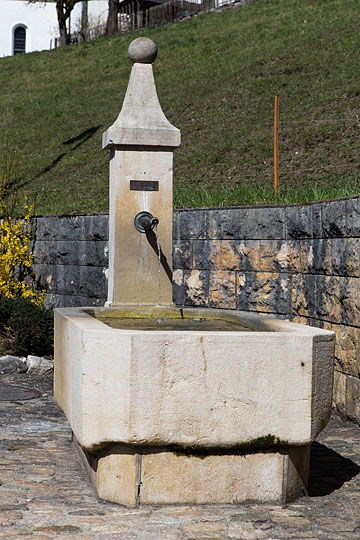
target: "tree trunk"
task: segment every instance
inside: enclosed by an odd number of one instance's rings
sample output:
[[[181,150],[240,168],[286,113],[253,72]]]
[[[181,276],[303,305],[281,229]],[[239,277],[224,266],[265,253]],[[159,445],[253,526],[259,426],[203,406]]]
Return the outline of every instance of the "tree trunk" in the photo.
[[[66,26],[65,24],[61,25],[59,23],[59,31],[60,35],[59,46],[62,47],[67,45],[68,43],[68,35],[67,31]]]
[[[56,8],[59,28],[60,40],[60,46],[66,46],[70,41],[70,37],[66,27],[66,23],[69,18],[74,7],[76,3],[81,0],[57,0],[56,4]]]
[[[87,41],[88,37],[88,0],[84,0],[82,3],[81,18],[81,31],[84,41]]]
[[[68,42],[68,35],[66,25],[66,20],[67,20],[66,16],[64,12],[64,3],[62,0],[58,0],[56,4],[57,15],[58,21],[60,38],[59,43],[60,47],[66,46]]]
[[[107,37],[111,37],[115,35],[117,33],[118,29],[118,0],[109,0],[108,5],[109,5],[107,22],[106,27],[106,35]]]

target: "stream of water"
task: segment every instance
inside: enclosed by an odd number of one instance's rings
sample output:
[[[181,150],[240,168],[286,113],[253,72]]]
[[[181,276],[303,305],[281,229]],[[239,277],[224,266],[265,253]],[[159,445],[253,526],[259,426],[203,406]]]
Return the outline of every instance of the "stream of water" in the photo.
[[[161,302],[162,293],[161,288],[161,248],[158,231],[158,225],[156,224],[154,228],[154,232],[156,239],[157,248],[158,254],[158,286],[159,290],[158,295],[158,303],[160,306]]]

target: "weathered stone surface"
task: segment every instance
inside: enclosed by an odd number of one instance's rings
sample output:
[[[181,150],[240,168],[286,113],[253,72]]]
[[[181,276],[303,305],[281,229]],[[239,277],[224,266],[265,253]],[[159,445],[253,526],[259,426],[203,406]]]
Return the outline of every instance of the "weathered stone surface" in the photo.
[[[330,275],[332,271],[332,244],[333,240],[327,239],[316,239],[312,241],[312,269],[309,265],[309,272],[317,274],[325,274]]]
[[[174,220],[173,227],[174,225],[173,236],[175,240],[186,239],[206,239],[208,235],[208,215],[211,214],[211,210],[189,210],[185,211],[174,211]]]
[[[314,273],[313,267],[314,257],[314,240],[308,239],[304,239],[299,241],[298,242],[299,251],[300,259],[300,269],[301,273],[310,273],[308,274]]]
[[[233,252],[238,254],[239,258],[239,270],[251,272],[252,271],[260,271],[261,265],[261,243],[257,240],[245,240],[240,242],[231,241],[229,246]]]
[[[345,252],[346,262],[346,275],[350,276],[359,277],[360,275],[360,238],[346,238],[346,248]]]
[[[322,229],[322,203],[311,204],[312,208],[312,222],[313,238],[318,239],[316,238],[320,238],[323,236]]]
[[[41,240],[36,240],[33,250],[34,256],[34,264],[40,264],[45,265],[54,264],[57,260],[57,253],[58,241],[56,240],[51,241]]]
[[[352,237],[360,237],[360,197],[354,197],[345,201],[345,212],[346,228],[347,236]]]
[[[192,269],[193,256],[192,251],[192,243],[188,240],[182,240],[173,242],[173,269]]]
[[[115,306],[123,303],[136,304],[170,304],[172,300],[172,286],[169,278],[172,268],[172,170],[173,151],[167,147],[152,151],[138,151],[137,147],[126,146],[117,148],[111,156],[110,169],[109,258],[107,306]],[[154,231],[150,231],[146,234],[138,231],[134,226],[134,217],[147,208],[159,220],[157,232],[162,254],[160,267],[157,251],[157,239]],[[141,181],[158,181],[162,189],[144,192],[129,189],[130,179],[141,179]],[[147,66],[144,64],[134,64],[133,69],[137,66]]]
[[[107,279],[104,267],[93,267],[65,265],[44,265],[34,264],[33,269],[35,276],[35,281],[38,288],[46,290],[45,303],[46,307],[59,307],[98,304],[100,299],[102,306],[105,301],[107,294]]]
[[[260,502],[285,503],[304,494],[306,490],[309,463],[310,447],[292,447],[286,450],[265,453],[257,452],[243,455],[234,453],[209,452],[201,456],[181,453],[181,451],[172,451],[165,447],[150,447],[113,445],[107,450],[98,453],[90,454],[78,445],[76,445],[96,493],[100,498],[129,506],[144,504],[234,504],[254,500]],[[250,519],[244,515],[245,521]]]
[[[28,355],[26,360],[26,364],[29,373],[37,374],[40,375],[44,375],[53,372],[54,366],[53,362],[45,358],[32,355]]]
[[[347,254],[348,244],[347,239],[339,238],[334,238],[329,241],[331,256],[331,272],[333,275],[348,276],[348,267]]]
[[[154,41],[146,37],[141,37],[132,41],[129,46],[128,51],[128,55],[130,59],[133,63],[137,62],[142,63],[152,63],[155,61],[157,54],[157,47]]]
[[[84,239],[88,241],[103,241],[107,242],[109,238],[109,225],[108,214],[100,214],[92,216],[90,215],[84,216],[84,222],[83,220],[84,228]]]
[[[260,267],[255,270],[263,272],[279,272],[283,268],[279,264],[277,256],[281,248],[282,242],[277,240],[261,240],[259,248],[260,248]]]
[[[213,256],[216,263],[215,268],[219,269],[228,270],[238,270],[242,268],[243,261],[242,252],[242,248],[243,244],[237,241],[227,240],[217,241],[213,240],[212,243],[213,246],[217,246],[216,252],[213,247]]]
[[[203,270],[220,269],[226,267],[226,261],[225,264],[222,260],[222,250],[224,241],[214,240],[193,240],[192,245],[193,251],[193,255],[192,268],[199,270]]]
[[[305,206],[292,206],[286,207],[285,211],[286,221],[286,239],[292,239],[313,238],[313,226],[312,205],[307,205]]]
[[[338,200],[333,202],[326,202],[322,203],[322,222],[323,236],[332,238],[343,237],[347,237],[346,214],[346,200]]]
[[[336,408],[341,414],[345,414],[346,408],[346,384],[347,376],[343,373],[336,370],[334,372],[333,399],[333,403]]]
[[[318,276],[303,274],[294,274],[291,278],[291,315],[298,315],[308,317],[316,317],[317,310],[316,295],[316,277]]]
[[[300,256],[300,242],[295,240],[291,241],[283,241],[279,244],[275,257],[278,268],[278,271],[286,271],[292,273],[297,273],[302,271],[301,261]]]
[[[346,333],[346,327],[339,324],[329,323],[331,322],[324,321],[321,327],[327,330],[334,332],[335,336],[335,350],[334,365],[334,369],[340,371],[344,371],[344,367],[342,347],[342,342],[343,338]],[[319,326],[319,322],[315,320],[311,321],[312,326]]]
[[[176,305],[181,307],[185,305],[185,299],[184,276],[184,271],[180,269],[173,270],[173,303]]]
[[[346,414],[351,418],[359,423],[360,421],[360,379],[350,376],[346,376],[346,393],[345,406]]]
[[[0,357],[0,373],[25,373],[28,368],[25,362],[21,359],[15,356],[9,355],[4,356]]]
[[[104,450],[99,453],[90,454],[78,444],[75,438],[76,448],[85,467],[92,485],[99,498],[112,502],[128,506],[135,506],[138,502],[138,493],[140,478],[138,478],[138,460],[135,447],[129,447],[122,445],[112,445],[109,450]]]
[[[108,241],[108,214],[98,214],[96,215],[59,216],[46,216],[34,218],[33,229],[36,240],[43,241],[69,240],[70,241]]]
[[[85,216],[67,216],[65,219],[60,216],[49,216],[37,218],[36,223],[36,238],[39,240],[85,240]]]
[[[309,316],[314,316],[319,319],[340,324],[343,320],[342,299],[342,283],[345,279],[335,276],[329,276],[315,275],[315,291],[307,290],[306,295],[307,299],[310,299],[313,294],[316,298],[315,303],[315,313],[309,313]]]
[[[58,265],[54,266],[53,264],[52,268],[56,277],[55,289],[51,292],[56,292],[61,294],[75,294],[79,291],[81,295],[81,287],[80,278],[82,267],[78,266]],[[89,268],[89,272],[91,272],[92,268]],[[79,289],[79,284],[80,286],[80,292]]]
[[[77,534],[75,535],[81,534],[82,530],[80,527],[71,525],[52,525],[50,526],[45,526],[37,527],[33,530],[37,533],[43,533],[47,535],[50,534],[54,535],[63,534],[68,534],[72,535],[73,534]]]
[[[337,340],[338,345],[335,352],[340,355],[341,367],[344,372],[355,377],[359,377],[360,369],[360,328],[349,326],[341,326],[339,331],[337,333]]]
[[[114,306],[126,304],[172,305],[172,229],[173,217],[172,202],[173,152],[180,144],[180,131],[168,121],[160,105],[157,95],[151,62],[155,57],[156,45],[147,38],[141,37],[131,43],[129,50],[130,56],[134,62],[120,113],[114,123],[103,134],[103,148],[110,150],[109,238],[108,306]],[[134,226],[134,218],[144,211],[157,218],[157,229],[139,230]],[[80,286],[84,288],[83,278]],[[135,179],[137,186],[132,185]]]
[[[209,289],[209,302],[211,307],[230,309],[236,309],[236,276],[235,272],[223,271],[214,271],[210,272]]]
[[[349,277],[351,278],[339,278],[341,285],[341,296],[338,300],[340,305],[342,323],[349,325],[360,327],[360,304],[358,300],[360,296],[360,278]]]
[[[266,454],[258,453],[244,456],[234,455],[211,455],[201,458],[194,456],[186,456],[164,450],[154,453],[150,452],[142,453],[140,500],[142,504],[187,504],[232,504],[252,500],[256,500],[260,502],[286,502],[287,483],[290,479],[286,473],[287,465],[287,456],[279,453],[270,453]],[[292,484],[288,490],[294,489],[293,495],[298,496],[304,492],[298,484],[297,479],[290,478]]]
[[[208,237],[213,240],[234,239],[244,239],[244,226],[246,211],[245,209],[235,208],[230,212],[225,209],[214,209],[209,212],[208,217]]]
[[[334,394],[334,400],[340,399],[339,406],[341,401],[341,411],[345,412],[345,405],[344,398],[345,394],[346,376],[349,375],[358,378],[360,370],[359,360],[360,352],[360,329],[355,327],[342,325],[305,317],[294,316],[292,320],[297,323],[310,325],[334,332],[335,336],[335,352],[334,365],[335,371]],[[339,390],[336,390],[338,384],[342,384]],[[339,374],[341,372],[341,378]]]
[[[308,444],[325,425],[330,412],[333,362],[332,349],[333,335],[328,332],[260,316],[241,314],[227,310],[184,310],[184,317],[226,317],[262,331],[258,332],[173,332],[169,331],[145,332],[117,330],[90,316],[84,309],[55,311],[55,397],[67,415],[78,442],[90,451],[110,442],[149,445],[179,444],[183,446],[228,447],[252,441],[269,433],[294,445]],[[98,314],[105,313],[110,314],[111,310],[100,310]]]
[[[38,241],[35,243],[34,256],[34,262],[40,264],[54,265],[93,266],[107,266],[108,262],[108,244],[104,241],[79,241],[62,240],[53,242],[43,241]]]
[[[289,276],[288,274],[284,274],[264,272],[248,272],[242,273],[238,272],[236,284],[238,293],[237,309],[242,310],[248,310],[266,313],[288,314],[290,309],[291,295],[291,290]]]
[[[245,208],[221,209],[212,210],[209,214],[209,238],[216,239],[259,239],[284,238],[284,208],[280,207],[249,207]]]
[[[85,296],[79,296],[58,294],[45,294],[44,305],[46,308],[53,309],[59,307],[69,307],[92,306],[103,306],[106,301],[106,287],[104,286],[103,296],[100,298],[96,298]]]
[[[35,276],[35,280],[40,290],[45,288],[48,294],[56,293],[57,289],[56,285],[57,285],[56,281],[57,265],[51,265],[33,264],[32,267]]]
[[[114,123],[103,133],[102,142],[103,149],[115,150],[115,154],[122,147],[130,146],[134,147],[143,146],[152,147],[156,153],[160,147],[164,149],[172,149],[180,146],[180,131],[168,121],[159,103],[154,80],[152,65],[147,63],[139,63],[135,62],[132,67],[127,89],[120,113]],[[110,239],[111,237],[111,226],[110,228]]]
[[[191,271],[184,271],[184,285],[185,289],[184,293],[185,305],[198,306],[204,306],[208,305],[209,285],[209,271],[193,270]]]
[[[285,238],[285,211],[284,207],[260,207],[257,206],[248,208],[246,213],[245,230],[244,238],[251,239],[281,239]]]
[[[80,274],[78,283],[75,283],[76,288],[82,296],[94,297],[103,298],[104,294],[104,288],[106,291],[106,275],[103,268],[99,267],[80,267]]]

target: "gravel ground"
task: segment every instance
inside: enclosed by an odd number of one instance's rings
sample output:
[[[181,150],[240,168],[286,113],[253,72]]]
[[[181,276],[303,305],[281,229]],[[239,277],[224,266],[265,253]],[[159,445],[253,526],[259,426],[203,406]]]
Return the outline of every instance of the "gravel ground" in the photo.
[[[312,540],[316,539],[335,540],[360,540],[360,428],[350,422],[345,423],[334,413],[328,426],[312,447],[309,495],[285,506],[259,504],[208,506],[148,506],[132,509],[97,500],[88,481],[72,442],[70,427],[54,400],[52,392],[52,375],[38,376],[28,374],[0,375],[0,384],[20,386],[40,390],[41,398],[21,401],[0,401],[0,422],[2,434],[0,445],[0,538],[39,539],[76,537],[80,540],[90,539],[199,540],[239,539],[244,540],[263,539],[268,540],[293,539]]]

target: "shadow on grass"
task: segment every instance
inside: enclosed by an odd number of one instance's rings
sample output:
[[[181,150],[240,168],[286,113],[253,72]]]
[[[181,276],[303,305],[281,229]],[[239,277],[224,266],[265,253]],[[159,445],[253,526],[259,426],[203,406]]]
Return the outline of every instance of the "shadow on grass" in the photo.
[[[341,487],[344,483],[352,479],[360,473],[360,467],[350,459],[342,457],[341,455],[322,444],[315,442],[311,444],[310,470],[309,474],[308,495],[311,497],[316,497],[328,495]]]
[[[69,146],[74,144],[74,146],[65,151],[61,153],[47,166],[39,172],[37,174],[34,178],[38,178],[44,174],[45,174],[54,168],[67,154],[76,150],[80,147],[87,141],[94,136],[94,135],[98,130],[101,126],[99,125],[89,128],[78,135],[67,140],[62,142],[62,146],[63,145]]]

